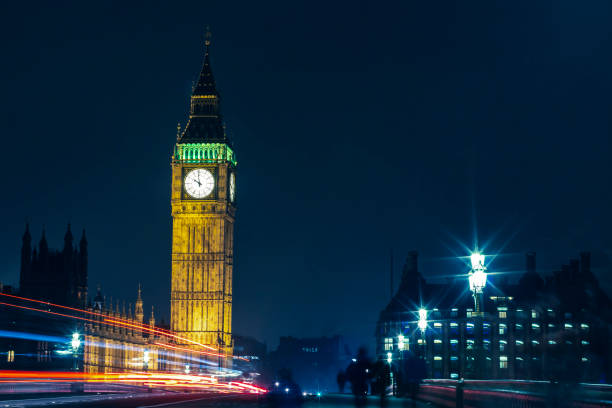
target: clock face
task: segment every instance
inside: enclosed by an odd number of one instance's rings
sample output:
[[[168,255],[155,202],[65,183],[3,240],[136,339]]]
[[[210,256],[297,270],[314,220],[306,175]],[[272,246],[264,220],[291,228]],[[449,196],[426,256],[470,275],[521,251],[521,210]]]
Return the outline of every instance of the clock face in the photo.
[[[195,169],[186,174],[184,181],[184,186],[185,190],[191,197],[200,199],[209,196],[214,187],[214,178],[211,172],[206,169]]]
[[[235,198],[235,177],[234,173],[230,173],[229,188],[230,201],[233,202],[234,202]]]

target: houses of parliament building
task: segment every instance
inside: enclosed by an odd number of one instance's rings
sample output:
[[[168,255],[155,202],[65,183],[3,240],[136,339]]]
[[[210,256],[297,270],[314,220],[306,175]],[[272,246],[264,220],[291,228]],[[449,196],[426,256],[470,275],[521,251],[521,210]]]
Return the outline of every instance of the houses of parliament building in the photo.
[[[169,328],[157,327],[153,312],[145,319],[140,286],[133,306],[103,297],[100,287],[93,299],[88,292],[88,245],[84,230],[77,245],[69,225],[64,238],[62,250],[49,250],[44,230],[37,246],[33,245],[29,225],[23,236],[19,288],[0,285],[0,329],[6,332],[0,339],[0,369],[24,369],[28,368],[81,370],[88,372],[118,372],[132,370],[194,370],[213,364],[200,358],[191,363],[179,362],[177,349],[189,360],[190,353],[203,353],[197,350],[215,350],[211,359],[218,368],[231,366],[233,346],[231,325],[232,303],[233,239],[236,204],[236,156],[226,132],[221,113],[221,97],[217,90],[210,63],[210,33],[206,35],[204,60],[199,77],[192,90],[188,121],[183,130],[179,129],[170,164],[172,176],[170,193],[172,226],[171,271],[171,312]]]

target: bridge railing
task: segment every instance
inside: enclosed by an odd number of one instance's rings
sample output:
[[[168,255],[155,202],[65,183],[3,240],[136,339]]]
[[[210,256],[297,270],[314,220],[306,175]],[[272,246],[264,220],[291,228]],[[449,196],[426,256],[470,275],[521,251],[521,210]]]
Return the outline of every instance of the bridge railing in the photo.
[[[436,405],[446,407],[469,408],[493,407],[498,408],[533,408],[566,407],[588,408],[601,407],[612,407],[612,385],[555,383],[546,381],[496,380],[451,380],[429,379],[423,381],[418,395],[419,399],[431,402]]]

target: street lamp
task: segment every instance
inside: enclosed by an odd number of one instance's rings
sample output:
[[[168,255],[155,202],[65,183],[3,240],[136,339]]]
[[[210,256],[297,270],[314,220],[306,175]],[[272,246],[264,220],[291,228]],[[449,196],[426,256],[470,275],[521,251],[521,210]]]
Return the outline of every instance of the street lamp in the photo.
[[[71,344],[73,355],[73,368],[76,372],[78,369],[78,360],[77,362],[78,355],[78,351],[81,344],[80,336],[78,332],[76,332],[72,334]]]
[[[404,349],[404,345],[405,337],[401,334],[399,334],[398,337],[398,348],[400,352]]]
[[[482,309],[483,297],[483,290],[486,285],[487,276],[485,272],[487,268],[484,266],[485,256],[475,251],[470,257],[472,269],[469,274],[469,286],[474,298],[476,315],[482,315],[483,311]]]
[[[146,349],[145,348],[143,355],[143,368],[145,371],[148,370],[148,366],[150,359],[150,354],[148,350]]]
[[[420,330],[423,335],[427,327],[427,310],[426,310],[422,308],[418,310],[419,316],[418,327]]]

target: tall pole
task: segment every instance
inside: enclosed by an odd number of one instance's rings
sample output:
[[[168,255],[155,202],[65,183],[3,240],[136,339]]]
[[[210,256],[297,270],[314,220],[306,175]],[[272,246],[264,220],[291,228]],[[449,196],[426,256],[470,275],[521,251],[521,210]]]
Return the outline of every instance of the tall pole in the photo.
[[[394,289],[393,262],[394,261],[393,256],[393,251],[391,247],[390,254],[390,299],[393,299]]]

